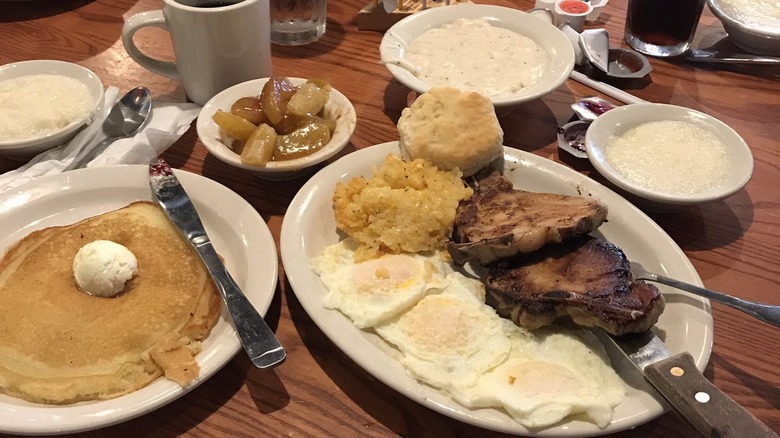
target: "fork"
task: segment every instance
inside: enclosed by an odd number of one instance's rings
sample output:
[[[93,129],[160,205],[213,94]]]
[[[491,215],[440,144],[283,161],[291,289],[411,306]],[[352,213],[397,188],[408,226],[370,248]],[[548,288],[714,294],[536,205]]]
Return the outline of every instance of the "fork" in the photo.
[[[714,291],[677,280],[647,271],[640,263],[635,262],[631,262],[631,271],[634,279],[638,280],[642,279],[660,283],[704,297],[725,304],[742,311],[760,320],[780,328],[780,306],[765,304],[742,299],[726,294]]]

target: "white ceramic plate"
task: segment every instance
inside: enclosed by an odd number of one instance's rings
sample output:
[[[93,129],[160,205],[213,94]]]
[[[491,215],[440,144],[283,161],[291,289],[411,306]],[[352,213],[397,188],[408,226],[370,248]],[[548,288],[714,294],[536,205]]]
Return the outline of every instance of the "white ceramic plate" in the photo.
[[[337,231],[332,208],[332,196],[336,183],[358,176],[371,176],[371,165],[379,164],[389,152],[399,154],[397,141],[363,149],[345,156],[314,175],[301,189],[288,208],[281,231],[281,252],[286,274],[296,295],[307,312],[324,333],[353,360],[378,379],[417,402],[453,418],[488,429],[528,436],[578,436],[606,434],[631,428],[656,418],[666,410],[667,406],[646,383],[643,376],[614,347],[606,346],[617,372],[630,386],[626,399],[615,410],[612,422],[602,430],[592,423],[575,418],[541,430],[529,431],[501,411],[492,409],[471,410],[459,405],[437,390],[419,383],[407,375],[401,364],[388,354],[389,347],[377,336],[357,329],[349,319],[337,311],[323,308],[323,298],[326,292],[318,276],[310,270],[310,260],[319,255],[326,246],[336,243],[341,237]],[[698,285],[703,284],[687,257],[667,234],[643,213],[618,195],[594,181],[564,166],[532,154],[505,147],[505,174],[517,188],[574,195],[593,195],[609,205],[609,221],[600,227],[599,233],[622,248],[630,259],[640,262],[649,270]],[[667,300],[667,306],[656,327],[672,353],[690,352],[700,370],[704,369],[711,353],[713,325],[709,301],[659,285]]]
[[[258,177],[271,180],[284,180],[301,176],[301,171],[317,164],[330,158],[341,150],[347,145],[354,131],[356,124],[356,115],[353,105],[342,93],[335,89],[331,89],[330,97],[324,108],[325,116],[336,121],[336,126],[329,143],[313,154],[296,159],[268,163],[264,166],[256,166],[242,163],[239,154],[237,154],[220,141],[220,131],[218,126],[213,120],[211,116],[219,110],[229,112],[233,103],[240,98],[259,95],[268,78],[262,78],[241,83],[224,90],[212,98],[202,109],[196,125],[199,138],[209,152],[225,163],[241,168],[253,173]],[[294,86],[298,86],[306,82],[306,79],[289,77]]]
[[[64,76],[75,79],[83,83],[89,91],[92,101],[91,111],[86,119],[76,120],[56,131],[41,137],[22,140],[6,141],[0,141],[0,154],[17,159],[28,159],[41,152],[66,143],[84,127],[90,123],[103,101],[104,93],[103,84],[99,77],[90,70],[78,64],[63,61],[51,60],[32,60],[7,64],[0,67],[0,81],[31,75],[51,74]]]
[[[403,59],[407,47],[416,38],[428,30],[451,23],[460,18],[476,19],[485,17],[492,26],[504,28],[530,38],[547,51],[549,63],[543,77],[535,84],[516,93],[506,93],[489,97],[495,107],[499,107],[515,105],[538,98],[558,88],[570,75],[574,65],[575,56],[572,45],[566,36],[553,25],[518,9],[489,5],[462,4],[428,9],[411,15],[399,21],[386,32],[380,44],[380,57],[385,66],[398,81],[418,93],[423,93],[429,90],[430,86],[407,69],[397,65],[397,60]]]
[[[0,238],[0,253],[32,231],[48,227],[73,223],[85,218],[123,207],[135,200],[152,200],[149,186],[147,166],[116,166],[77,170],[36,180],[0,197],[0,228],[4,231]],[[0,394],[0,432],[23,434],[48,434],[73,432],[99,428],[134,418],[160,407],[182,396],[217,372],[241,349],[240,342],[224,308],[222,315],[203,344],[203,350],[197,357],[201,370],[200,377],[185,390],[173,382],[162,378],[133,393],[110,400],[57,406],[35,404]],[[175,174],[189,194],[216,249],[225,260],[226,265],[251,302],[264,315],[272,300],[277,285],[278,265],[274,240],[265,222],[255,209],[236,193],[214,181],[188,172],[175,170]]]

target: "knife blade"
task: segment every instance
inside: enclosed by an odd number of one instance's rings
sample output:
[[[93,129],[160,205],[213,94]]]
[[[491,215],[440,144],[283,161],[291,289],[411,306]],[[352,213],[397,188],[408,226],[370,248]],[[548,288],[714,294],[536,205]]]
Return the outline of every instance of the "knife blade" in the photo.
[[[199,255],[212,277],[228,310],[242,345],[254,365],[259,368],[270,368],[280,364],[286,359],[286,353],[273,332],[247,298],[225,267],[214,248],[191,200],[168,164],[162,159],[154,159],[149,165],[150,185],[153,196],[168,216]]]
[[[741,53],[737,53],[696,49],[691,49],[683,54],[684,58],[689,61],[700,62],[739,64],[751,63],[767,65],[780,65],[780,57],[763,56]]]
[[[658,392],[704,437],[740,438],[749,437],[757,438],[768,437],[779,437],[771,429],[711,383],[698,369],[692,356],[687,352],[672,354],[661,340],[649,329],[647,332],[619,337],[609,336],[600,336],[601,339],[609,339],[626,354]]]

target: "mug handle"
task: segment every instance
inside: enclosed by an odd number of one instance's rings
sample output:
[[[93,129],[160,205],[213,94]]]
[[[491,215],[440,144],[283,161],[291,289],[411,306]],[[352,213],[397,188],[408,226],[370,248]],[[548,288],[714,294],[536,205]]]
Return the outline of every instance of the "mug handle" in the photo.
[[[142,66],[155,73],[175,80],[179,80],[180,76],[176,67],[175,63],[158,60],[151,57],[145,54],[137,47],[133,41],[134,34],[143,27],[157,27],[165,30],[170,33],[162,10],[155,10],[136,14],[130,17],[125,23],[122,30],[122,39],[125,49],[133,60]]]

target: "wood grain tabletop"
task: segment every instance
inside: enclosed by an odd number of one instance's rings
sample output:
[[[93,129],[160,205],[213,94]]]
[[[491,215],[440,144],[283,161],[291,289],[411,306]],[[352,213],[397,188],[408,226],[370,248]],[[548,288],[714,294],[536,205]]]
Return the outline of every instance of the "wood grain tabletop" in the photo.
[[[460,422],[427,408],[398,393],[362,369],[337,348],[306,313],[287,279],[280,259],[278,288],[266,318],[287,350],[288,360],[273,371],[254,369],[242,351],[219,372],[182,397],[154,411],[119,424],[75,435],[82,437],[435,437],[497,437],[505,435]],[[680,105],[710,114],[731,126],[749,145],[755,160],[754,174],[747,186],[729,198],[672,214],[649,214],[684,251],[707,287],[748,299],[780,306],[780,68],[693,64],[671,59],[652,59],[651,78],[622,85],[623,89],[647,101]],[[0,64],[37,59],[58,59],[78,63],[94,71],[106,86],[118,86],[121,94],[141,84],[151,89],[156,102],[185,102],[184,91],[177,82],[149,72],[129,58],[121,42],[123,21],[135,13],[162,8],[162,0],[70,0],[0,1]],[[354,103],[358,121],[353,138],[341,155],[376,144],[397,140],[396,122],[407,103],[408,89],[394,79],[379,61],[380,32],[358,30],[356,18],[364,0],[329,1],[327,31],[319,41],[304,46],[272,48],[274,73],[299,77],[325,76]],[[718,303],[713,303],[714,339],[712,354],[704,374],[709,380],[775,431],[780,431],[780,330]],[[163,156],[173,166],[210,177],[241,195],[263,216],[277,243],[288,204],[307,179],[269,183],[211,157],[196,135],[195,123]],[[520,105],[501,121],[506,145],[562,163],[607,185],[587,161],[571,159],[555,147],[556,128],[574,117],[570,104],[580,97],[601,94],[571,79],[543,98]],[[674,413],[667,413],[654,420],[610,437],[695,437],[695,431]],[[612,46],[627,46],[622,39],[626,2],[614,0],[607,5],[598,21],[587,26],[607,28]],[[169,36],[162,30],[151,28],[138,33],[135,40],[142,49],[163,59],[174,59]],[[720,23],[706,7],[696,34],[696,45],[709,45],[727,37]],[[533,0],[495,1],[490,3],[526,10],[533,6]],[[22,164],[0,157],[0,173]]]

